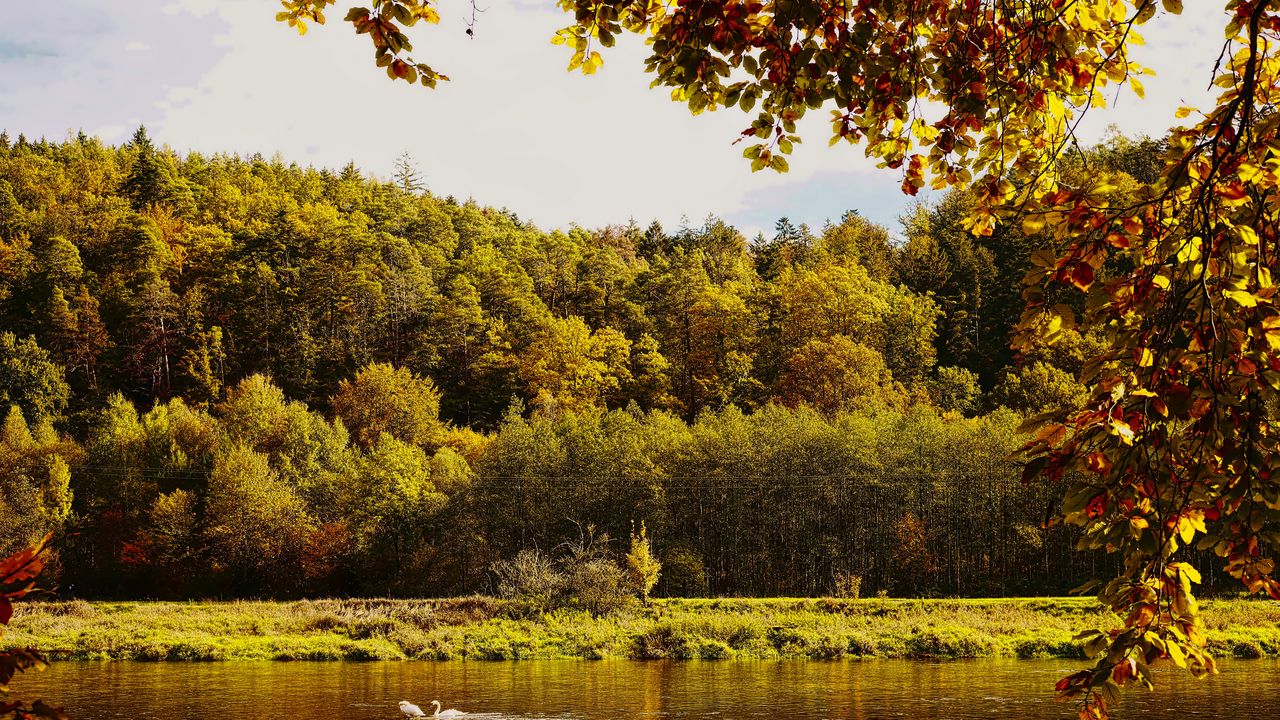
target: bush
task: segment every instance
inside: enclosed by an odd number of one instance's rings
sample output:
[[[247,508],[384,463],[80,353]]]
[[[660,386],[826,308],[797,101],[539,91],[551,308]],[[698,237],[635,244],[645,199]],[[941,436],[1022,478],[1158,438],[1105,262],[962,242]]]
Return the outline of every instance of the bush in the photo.
[[[554,604],[565,587],[566,578],[555,566],[549,557],[534,548],[520,551],[512,560],[495,562],[491,567],[498,580],[497,591],[502,598],[519,600],[547,608]]]
[[[835,583],[834,596],[839,598],[856,599],[860,598],[863,578],[860,574],[843,571],[838,571],[835,576]]]
[[[566,589],[571,597],[595,616],[603,615],[626,606],[634,601],[634,589],[628,582],[622,569],[612,561],[603,557],[578,560],[571,562],[567,567]]]

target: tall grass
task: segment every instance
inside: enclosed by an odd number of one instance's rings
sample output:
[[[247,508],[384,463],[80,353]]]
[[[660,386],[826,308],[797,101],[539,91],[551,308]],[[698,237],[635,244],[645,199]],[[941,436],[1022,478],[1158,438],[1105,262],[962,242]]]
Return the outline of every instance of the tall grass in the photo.
[[[330,600],[287,602],[30,602],[19,605],[5,644],[45,648],[52,658],[197,661],[265,659],[288,660],[496,660],[568,658],[698,659],[843,658],[1081,657],[1079,645],[1070,638],[1084,627],[1109,627],[1113,620],[1099,613],[1095,601],[1083,599],[909,600],[738,599],[658,601],[599,617],[577,610],[540,611],[520,603],[473,597],[441,600]],[[1280,656],[1280,603],[1221,599],[1203,604],[1210,647],[1218,654],[1245,657]]]

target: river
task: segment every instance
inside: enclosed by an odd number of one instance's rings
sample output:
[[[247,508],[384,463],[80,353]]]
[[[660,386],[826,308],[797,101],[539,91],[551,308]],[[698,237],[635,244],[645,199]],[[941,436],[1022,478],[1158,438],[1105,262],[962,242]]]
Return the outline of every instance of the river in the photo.
[[[432,698],[477,715],[471,720],[526,719],[633,720],[660,718],[966,719],[1011,718],[1032,720],[1073,717],[1072,708],[1052,701],[1053,681],[1081,665],[1063,660],[988,660],[944,662],[872,661],[673,662],[591,661],[313,663],[243,662],[197,664],[118,662],[91,663],[59,662],[43,673],[20,676],[12,685],[19,698],[41,697],[65,706],[76,720],[119,718],[171,720],[391,720],[402,717],[396,702],[406,698],[429,711]],[[1127,720],[1208,716],[1218,720],[1250,720],[1271,714],[1280,695],[1280,660],[1223,662],[1223,673],[1199,682],[1180,672],[1162,671],[1157,692],[1127,691],[1116,715]]]

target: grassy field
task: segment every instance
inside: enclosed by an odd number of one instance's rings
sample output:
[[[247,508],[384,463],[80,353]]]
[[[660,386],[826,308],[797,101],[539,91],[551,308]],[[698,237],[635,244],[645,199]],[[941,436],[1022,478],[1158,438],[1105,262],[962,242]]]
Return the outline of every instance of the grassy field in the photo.
[[[109,602],[22,603],[2,644],[40,647],[54,658],[198,661],[256,659],[301,660],[467,659],[494,660],[547,658],[728,659],[879,657],[884,658],[1039,657],[1081,657],[1072,636],[1083,628],[1111,626],[1090,599],[905,600],[737,599],[656,601],[648,608],[637,607],[598,618],[574,609],[538,613],[518,604],[480,597],[442,600],[330,600],[287,602]],[[1203,603],[1210,644],[1219,655],[1246,657],[1280,656],[1280,602],[1228,600]]]

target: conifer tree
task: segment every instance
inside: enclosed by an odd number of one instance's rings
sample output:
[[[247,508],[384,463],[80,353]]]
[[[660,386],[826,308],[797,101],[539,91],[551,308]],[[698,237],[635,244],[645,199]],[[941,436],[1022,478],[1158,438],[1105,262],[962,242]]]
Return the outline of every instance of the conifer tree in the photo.
[[[412,156],[406,150],[395,160],[394,179],[397,186],[402,190],[408,193],[419,193],[424,187],[420,174],[417,169],[416,164]]]
[[[130,199],[135,209],[143,209],[149,206],[163,202],[169,198],[174,180],[172,170],[152,143],[144,126],[139,126],[132,139],[131,146],[136,153],[134,162],[122,186],[122,193]]]

